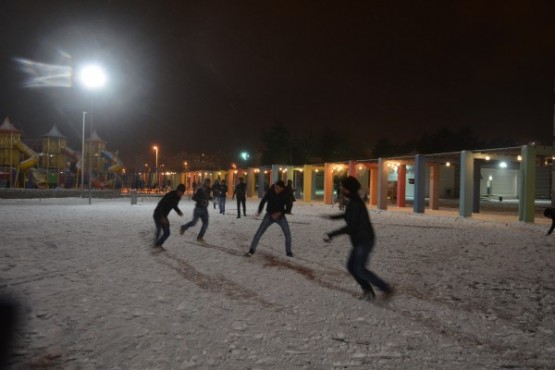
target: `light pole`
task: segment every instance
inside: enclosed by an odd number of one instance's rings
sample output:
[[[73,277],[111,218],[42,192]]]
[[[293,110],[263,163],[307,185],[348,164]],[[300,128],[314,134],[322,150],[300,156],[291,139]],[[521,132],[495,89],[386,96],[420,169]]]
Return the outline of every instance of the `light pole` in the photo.
[[[84,162],[85,142],[85,128],[86,116],[87,112],[85,111],[83,112],[82,127],[82,136],[81,165],[81,196],[83,199],[84,195]]]
[[[159,183],[158,166],[158,154],[159,148],[156,146],[153,147],[153,148],[155,151],[155,170],[156,184],[157,188],[159,187]]]
[[[105,84],[107,79],[106,75],[103,69],[96,65],[89,65],[82,68],[80,74],[80,79],[83,86],[88,89],[91,90],[102,88]],[[88,156],[88,170],[89,176],[88,180],[89,186],[89,204],[91,204],[92,192],[92,173],[91,158],[92,144]],[[85,118],[86,112],[83,112],[83,126],[82,149],[82,162],[81,167],[84,168],[85,133]],[[84,186],[84,172],[82,172],[82,190]],[[92,120],[90,130],[92,134]]]

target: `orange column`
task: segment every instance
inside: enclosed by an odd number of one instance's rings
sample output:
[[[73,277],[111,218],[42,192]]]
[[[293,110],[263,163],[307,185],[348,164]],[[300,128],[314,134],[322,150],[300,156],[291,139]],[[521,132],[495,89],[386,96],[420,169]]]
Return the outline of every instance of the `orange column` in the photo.
[[[377,166],[372,166],[370,169],[370,205],[377,205],[378,201],[378,170]]]
[[[406,188],[406,164],[402,164],[398,167],[397,172],[398,176],[397,177],[397,206],[400,207],[405,207],[406,203],[405,204]]]
[[[329,204],[330,206],[333,202],[333,164],[329,163],[326,163],[324,169],[324,204]]]
[[[430,166],[430,190],[429,201],[430,209],[435,210],[439,210],[439,182],[440,174],[439,176],[440,166],[436,163],[432,163]]]
[[[358,177],[357,176],[357,162],[353,160],[352,160],[348,162],[348,176]]]

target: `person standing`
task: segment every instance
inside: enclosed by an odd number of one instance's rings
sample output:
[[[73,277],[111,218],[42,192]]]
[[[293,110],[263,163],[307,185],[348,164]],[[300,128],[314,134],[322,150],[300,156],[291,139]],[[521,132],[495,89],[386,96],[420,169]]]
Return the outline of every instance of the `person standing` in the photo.
[[[292,187],[292,180],[289,179],[286,186],[285,187],[284,191],[286,195],[286,209],[285,213],[287,214],[291,214],[293,204],[296,200],[295,196],[294,195],[294,190]]]
[[[217,204],[219,207],[220,188],[220,181],[217,179],[216,179],[211,189],[213,201],[213,206],[215,210],[216,208]]]
[[[281,228],[285,237],[286,256],[293,257],[291,245],[291,235],[287,219],[285,218],[286,195],[284,191],[285,185],[282,180],[278,180],[265,194],[260,203],[258,208],[257,217],[261,214],[265,204],[267,203],[266,212],[258,229],[251,243],[249,250],[246,255],[247,257],[251,257],[255,252],[260,239],[268,227],[274,223],[277,223]]]
[[[347,263],[347,269],[361,287],[363,291],[362,299],[373,300],[375,295],[372,285],[376,286],[379,290],[383,292],[386,298],[390,297],[393,293],[393,288],[379,277],[375,274],[366,268],[369,258],[375,242],[375,235],[366,206],[358,192],[361,186],[359,182],[356,178],[349,176],[341,181],[341,189],[344,197],[349,198],[346,207],[345,212],[337,215],[327,216],[327,218],[334,220],[343,218],[346,222],[346,226],[331,232],[324,234],[324,241],[329,242],[336,236],[344,234],[349,235],[352,246],[351,253]]]
[[[206,178],[202,185],[198,187],[195,193],[191,199],[196,202],[195,207],[193,213],[193,219],[185,224],[181,225],[180,230],[180,235],[183,235],[188,228],[195,226],[200,218],[202,222],[202,226],[200,231],[197,237],[197,241],[204,242],[203,238],[208,227],[209,218],[208,215],[208,208],[209,202],[212,198],[210,196],[210,179]]]
[[[227,184],[226,184],[224,179],[220,183],[219,205],[220,214],[224,214],[225,216],[225,209],[226,199],[228,188]]]
[[[180,216],[184,215],[179,208],[178,204],[185,191],[185,184],[179,184],[175,190],[171,191],[164,195],[155,208],[153,216],[156,228],[154,247],[159,248],[163,248],[163,244],[170,235],[170,224],[168,218],[169,213],[173,209]],[[162,237],[160,235],[163,230]]]
[[[237,214],[238,212],[237,218],[241,218],[241,204],[243,211],[243,215],[246,216],[246,185],[243,181],[243,177],[239,177],[239,182],[235,185],[234,190],[232,197],[232,199],[236,197],[237,201]]]

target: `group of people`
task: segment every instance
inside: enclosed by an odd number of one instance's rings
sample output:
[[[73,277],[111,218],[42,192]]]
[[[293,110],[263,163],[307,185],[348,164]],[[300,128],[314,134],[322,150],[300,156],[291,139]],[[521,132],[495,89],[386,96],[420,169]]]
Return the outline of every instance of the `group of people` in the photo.
[[[324,241],[329,243],[337,236],[345,234],[349,235],[352,246],[351,252],[347,262],[347,269],[360,286],[363,292],[361,299],[371,300],[375,298],[374,286],[383,292],[384,299],[390,297],[394,291],[391,286],[366,267],[375,242],[375,236],[366,205],[359,193],[361,185],[356,178],[350,176],[341,180],[341,193],[347,200],[345,211],[339,214],[325,217],[333,220],[344,219],[346,225],[338,229],[324,234]],[[286,256],[293,257],[291,233],[287,219],[285,214],[291,214],[292,204],[295,200],[293,193],[291,179],[286,186],[283,180],[277,180],[265,193],[258,206],[257,217],[261,214],[266,206],[265,214],[252,240],[246,256],[250,257],[254,255],[260,239],[268,228],[275,223],[280,227],[285,237],[285,248]],[[170,236],[168,216],[172,209],[182,217],[178,204],[185,190],[185,186],[181,183],[175,190],[167,193],[159,202],[153,214],[156,228],[155,248],[163,248],[163,243]],[[193,214],[193,220],[180,226],[180,235],[198,223],[198,219],[202,220],[202,226],[196,240],[202,242],[208,226],[208,209],[209,201],[215,196],[214,189],[210,187],[210,179],[205,179],[202,185],[197,188],[192,198],[196,202]],[[246,187],[242,177],[235,186],[232,198],[237,198],[237,218],[241,218],[241,209],[246,217]],[[219,190],[218,197],[227,192],[227,186],[225,193]],[[221,181],[219,185],[221,190]]]

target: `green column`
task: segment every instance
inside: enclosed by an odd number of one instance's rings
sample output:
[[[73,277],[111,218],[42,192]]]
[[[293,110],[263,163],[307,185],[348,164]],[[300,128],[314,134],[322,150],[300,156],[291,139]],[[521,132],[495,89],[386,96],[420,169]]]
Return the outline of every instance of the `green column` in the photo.
[[[526,222],[534,222],[535,198],[535,188],[536,166],[536,150],[535,146],[525,145],[521,147],[521,156],[522,158],[520,166],[520,180],[519,203],[519,221]]]

